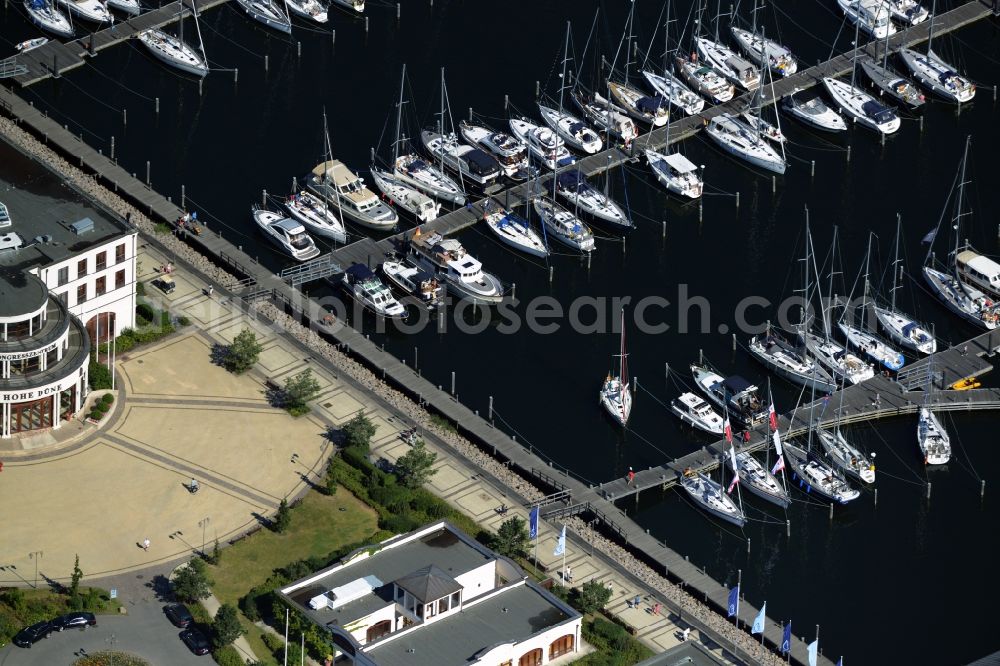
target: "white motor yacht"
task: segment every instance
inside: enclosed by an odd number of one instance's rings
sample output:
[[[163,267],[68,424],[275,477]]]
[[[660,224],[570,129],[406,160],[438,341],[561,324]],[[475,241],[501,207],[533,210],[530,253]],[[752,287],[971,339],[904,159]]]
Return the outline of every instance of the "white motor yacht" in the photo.
[[[469,123],[463,120],[460,124],[460,132],[465,140],[490,152],[498,162],[503,172],[508,178],[520,182],[528,179],[536,169],[528,165],[528,149],[526,144],[507,133],[494,131],[485,127]]]
[[[681,109],[687,115],[694,115],[701,112],[705,105],[705,100],[691,90],[675,76],[667,71],[662,75],[643,70],[642,74],[651,88],[658,94],[670,100],[670,107]]]
[[[860,496],[860,492],[849,485],[845,478],[834,468],[822,460],[814,453],[806,451],[792,444],[785,442],[783,446],[789,466],[793,469],[793,481],[797,482],[799,488],[808,494],[817,494],[830,501],[844,505]]]
[[[892,19],[909,26],[916,25],[928,19],[930,14],[927,9],[922,6],[915,0],[885,0]]]
[[[842,321],[838,322],[838,326],[847,341],[849,346],[871,359],[878,362],[889,370],[896,371],[903,367],[905,360],[903,354],[889,346],[877,336],[861,328]]]
[[[178,37],[157,29],[149,29],[138,34],[137,38],[149,52],[163,63],[189,74],[200,77],[206,76],[210,70],[204,58],[193,48],[184,42]]]
[[[290,196],[284,204],[291,216],[303,224],[309,232],[317,236],[342,244],[347,242],[347,234],[343,223],[323,200],[304,190]]]
[[[790,76],[798,71],[797,63],[790,49],[774,41],[740,28],[733,26],[730,31],[740,48],[754,63],[760,63],[763,59],[773,73],[782,77]]]
[[[469,299],[477,304],[492,305],[500,302],[503,297],[503,287],[499,280],[492,275],[483,271],[481,262],[467,253],[465,249],[457,239],[443,237],[439,234],[422,234],[418,226],[408,245],[410,260],[417,266],[425,269],[440,277],[454,294],[460,298]]]
[[[743,512],[733,499],[727,494],[721,485],[702,473],[698,472],[689,472],[681,476],[681,486],[695,503],[709,513],[725,521],[741,527],[745,524],[746,518]]]
[[[878,39],[883,39],[896,33],[896,28],[890,20],[890,10],[884,0],[837,0],[839,6],[851,22],[857,24],[861,30]]]
[[[944,100],[956,103],[965,103],[970,101],[975,97],[976,87],[969,80],[957,73],[954,67],[944,61],[932,50],[925,54],[906,48],[900,50],[900,57],[921,84]]]
[[[536,233],[527,220],[511,212],[505,210],[500,206],[487,201],[487,211],[484,217],[486,223],[492,232],[504,243],[513,248],[531,255],[543,258],[549,256],[549,251],[541,237]]]
[[[320,198],[325,198],[327,202],[340,216],[344,221],[349,220],[362,226],[380,231],[388,231],[394,229],[398,221],[398,214],[365,185],[363,180],[357,176],[339,160],[329,160],[318,165],[312,170],[307,185],[308,189]]]
[[[637,89],[625,84],[609,81],[608,86],[611,96],[617,103],[632,118],[659,128],[666,124],[669,117],[667,98],[659,95],[647,96]]]
[[[568,151],[562,138],[550,129],[533,123],[526,118],[510,119],[510,127],[516,137],[527,144],[530,152],[548,168],[553,170],[575,163],[575,158]]]
[[[319,0],[285,0],[290,11],[295,14],[303,18],[320,24],[324,24],[328,22],[328,8]]]
[[[576,210],[582,210],[597,220],[612,225],[616,228],[632,228],[633,224],[620,206],[598,189],[590,185],[583,173],[576,169],[572,169],[558,174],[556,178],[556,192]]]
[[[372,167],[370,171],[377,187],[389,200],[391,204],[398,206],[412,215],[421,223],[428,222],[437,218],[440,213],[441,204],[432,199],[388,172]]]
[[[703,190],[703,180],[698,174],[698,167],[680,153],[662,153],[646,148],[645,153],[648,163],[657,179],[668,191],[674,194],[692,199],[696,199],[702,196]]]
[[[422,305],[428,309],[433,309],[443,302],[445,295],[445,287],[433,273],[416,267],[405,261],[385,261],[380,267],[383,274],[389,282],[402,292],[414,298]]]
[[[694,59],[675,57],[675,65],[679,74],[691,88],[715,104],[721,104],[729,101],[735,96],[735,87],[709,65],[703,64]]]
[[[396,157],[394,164],[394,176],[422,191],[429,196],[459,205],[464,205],[466,198],[466,193],[457,183],[434,165],[415,154],[407,154]]]
[[[392,294],[373,271],[367,265],[355,263],[348,268],[343,275],[341,281],[344,291],[352,298],[366,309],[381,317],[392,319],[401,319],[406,317],[407,313],[406,309]]]
[[[142,11],[142,6],[138,0],[106,0],[106,4],[111,10],[116,10],[131,16],[138,16]]]
[[[917,436],[920,449],[926,465],[937,465],[946,464],[950,459],[951,453],[950,438],[947,432],[942,426],[934,413],[926,408],[922,408],[919,415]]]
[[[300,261],[305,261],[319,256],[320,251],[301,223],[278,213],[259,208],[255,206],[252,211],[252,216],[255,222],[268,239],[283,251],[294,259]]]
[[[456,134],[452,133],[445,135],[436,132],[422,131],[421,138],[425,148],[438,165],[442,163],[458,176],[463,185],[470,184],[480,191],[486,191],[500,178],[502,171],[498,162],[490,154],[479,148],[461,142]]]
[[[756,90],[760,84],[760,73],[756,65],[743,58],[733,50],[724,45],[706,38],[700,37],[695,40],[696,50],[699,56],[727,79],[746,91]]]
[[[875,306],[874,309],[877,317],[884,331],[896,342],[914,351],[929,355],[937,351],[936,339],[922,326],[910,317],[892,309]]]
[[[67,16],[57,9],[50,0],[24,0],[24,5],[32,22],[44,30],[61,37],[70,38],[74,37],[75,31]]]
[[[671,411],[683,421],[703,431],[713,434],[722,435],[724,431],[724,422],[721,416],[713,410],[711,406],[702,398],[691,392],[685,392],[671,402]]]
[[[236,0],[240,7],[253,19],[273,29],[287,34],[291,34],[291,23],[284,9],[273,0]]]
[[[57,0],[57,2],[70,12],[70,14],[78,18],[92,23],[99,24],[110,22],[113,20],[107,6],[100,0]]]
[[[874,377],[874,369],[872,365],[864,361],[837,343],[807,331],[802,331],[800,334],[809,353],[837,380],[838,384],[846,381],[852,384],[858,384]]]
[[[709,137],[725,151],[755,166],[780,174],[784,174],[786,167],[786,161],[769,143],[761,138],[754,129],[729,114],[723,114],[712,118],[705,130]]]
[[[844,113],[864,126],[884,134],[892,134],[900,128],[900,119],[893,110],[880,104],[875,98],[863,91],[837,79],[827,77],[822,79],[822,83],[836,106]]]
[[[827,106],[818,96],[804,101],[796,99],[793,95],[786,98],[782,105],[785,110],[796,119],[816,129],[827,132],[841,132],[847,130],[847,125],[843,118],[835,111]]]
[[[628,144],[638,136],[638,131],[634,121],[615,105],[599,95],[588,95],[577,89],[571,93],[574,102],[589,121],[595,125],[601,132],[608,132],[613,136]]]
[[[535,197],[532,203],[534,210],[541,220],[549,236],[572,248],[585,252],[592,252],[595,248],[595,240],[592,230],[574,214],[559,204],[543,197]]]
[[[737,467],[741,485],[752,493],[765,500],[786,509],[790,504],[791,500],[786,490],[773,474],[769,471],[749,452],[744,451],[736,454]]]
[[[835,466],[847,474],[867,484],[875,483],[875,466],[871,460],[847,440],[839,429],[834,431],[821,429],[815,431],[819,443]]]
[[[740,376],[736,375],[724,378],[707,365],[691,364],[690,368],[697,388],[711,401],[733,418],[748,428],[768,421],[770,414],[759,398],[759,388]]]
[[[603,148],[603,142],[599,135],[578,118],[564,111],[552,108],[539,103],[538,107],[543,121],[567,143],[572,147],[587,154],[595,154]]]

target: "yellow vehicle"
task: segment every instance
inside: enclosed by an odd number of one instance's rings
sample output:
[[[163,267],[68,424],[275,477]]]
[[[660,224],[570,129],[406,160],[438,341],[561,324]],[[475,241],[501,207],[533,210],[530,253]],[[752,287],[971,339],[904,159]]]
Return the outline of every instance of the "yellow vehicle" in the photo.
[[[956,382],[951,385],[951,388],[955,390],[966,390],[978,388],[981,386],[981,382],[973,377],[967,377]]]

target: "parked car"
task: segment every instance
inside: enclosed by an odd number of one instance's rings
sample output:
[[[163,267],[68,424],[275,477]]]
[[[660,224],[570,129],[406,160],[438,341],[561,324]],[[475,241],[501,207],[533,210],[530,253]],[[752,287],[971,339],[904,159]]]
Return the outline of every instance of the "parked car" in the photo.
[[[208,639],[199,629],[186,629],[180,633],[180,637],[190,650],[197,655],[204,655],[209,653],[210,649],[210,644]]]
[[[193,621],[193,616],[184,604],[177,603],[166,605],[164,610],[165,614],[175,626],[182,628],[188,627]]]
[[[152,281],[154,285],[166,294],[170,294],[176,289],[176,285],[173,279],[169,275],[165,275]]]
[[[52,624],[48,621],[43,621],[20,630],[13,639],[14,644],[20,647],[30,648],[35,643],[44,638],[48,638],[52,630]]]
[[[86,628],[97,625],[95,614],[88,612],[73,612],[58,617],[51,621],[52,630],[57,631],[62,631],[69,628]]]

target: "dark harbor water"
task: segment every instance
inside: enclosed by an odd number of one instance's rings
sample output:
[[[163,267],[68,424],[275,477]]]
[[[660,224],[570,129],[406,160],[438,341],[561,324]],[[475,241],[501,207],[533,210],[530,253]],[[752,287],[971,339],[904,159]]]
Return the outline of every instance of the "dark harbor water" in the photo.
[[[839,138],[820,137],[782,118],[791,156],[789,172],[776,183],[737,164],[699,137],[686,141],[682,151],[705,170],[709,191],[700,222],[698,208],[668,198],[642,163],[611,174],[613,196],[628,205],[639,227],[625,241],[599,241],[590,266],[567,254],[552,257],[553,282],[542,262],[515,255],[476,227],[459,236],[468,249],[505,282],[516,283],[520,315],[531,298],[547,294],[565,305],[582,296],[603,298],[603,318],[615,319],[611,298],[661,296],[672,304],[646,316],[670,325],[668,332],[643,334],[629,324],[630,373],[640,380],[628,433],[618,431],[597,405],[597,393],[619,343],[616,333],[572,332],[564,320],[556,332],[503,334],[493,322],[474,334],[456,330],[372,335],[410,363],[418,347],[422,374],[447,387],[454,371],[461,401],[485,414],[490,395],[510,432],[583,478],[597,483],[690,451],[707,442],[679,424],[663,405],[680,392],[679,379],[665,379],[666,363],[690,384],[687,368],[700,351],[724,373],[740,373],[763,386],[767,375],[744,352],[731,348],[737,303],[748,295],[779,302],[800,286],[804,207],[808,206],[820,260],[826,255],[835,224],[840,235],[838,294],[849,291],[863,262],[869,230],[878,236],[874,284],[891,258],[897,211],[903,219],[906,280],[898,303],[935,325],[941,339],[956,342],[975,334],[928,295],[919,276],[925,249],[919,239],[938,222],[967,135],[973,135],[968,194],[973,213],[963,232],[981,252],[996,254],[1000,204],[994,155],[1000,143],[991,85],[1000,81],[1000,43],[993,18],[936,41],[936,49],[983,86],[973,104],[962,109],[932,101],[923,112],[923,132],[910,116],[883,147],[873,133],[858,128]],[[209,58],[215,68],[239,68],[238,83],[231,72],[214,71],[203,88],[163,68],[132,43],[106,50],[84,68],[21,93],[108,153],[113,136],[119,161],[142,178],[149,160],[153,186],[178,201],[182,185],[199,216],[276,271],[288,263],[256,234],[248,211],[264,190],[282,194],[321,158],[323,109],[327,110],[334,155],[364,173],[372,146],[388,150],[401,64],[410,70],[410,132],[435,121],[440,66],[445,68],[455,122],[472,108],[498,126],[505,124],[504,98],[532,117],[535,80],[555,91],[566,19],[573,22],[577,54],[581,53],[596,5],[591,2],[437,2],[404,3],[399,24],[392,4],[369,5],[370,27],[333,10],[336,38],[299,25],[291,40],[258,27],[232,6],[209,11],[200,21]],[[742,533],[708,519],[677,493],[647,494],[629,509],[639,523],[728,585],[742,569],[745,596],[810,640],[819,624],[823,652],[848,664],[928,663],[960,664],[1000,648],[991,613],[1000,588],[994,565],[1000,524],[997,415],[945,415],[956,453],[946,469],[925,470],[919,457],[914,417],[851,428],[849,437],[878,455],[878,505],[870,492],[833,515],[798,493],[787,515],[747,498],[750,521]],[[843,21],[833,1],[781,2],[761,20],[806,63],[826,58]],[[629,3],[605,1],[582,81],[595,79],[593,53],[614,57]],[[36,35],[17,3],[0,11],[0,50]],[[710,303],[707,331],[694,316],[688,332],[679,331],[681,291]],[[661,5],[639,0],[636,23],[641,45],[648,45]],[[799,391],[776,379],[773,390],[779,412],[794,407]],[[756,323],[776,318],[774,309],[758,308],[747,314]],[[845,26],[837,46],[846,50],[854,32]],[[690,9],[686,1],[674,3],[682,24]],[[662,32],[652,49],[659,58]]]

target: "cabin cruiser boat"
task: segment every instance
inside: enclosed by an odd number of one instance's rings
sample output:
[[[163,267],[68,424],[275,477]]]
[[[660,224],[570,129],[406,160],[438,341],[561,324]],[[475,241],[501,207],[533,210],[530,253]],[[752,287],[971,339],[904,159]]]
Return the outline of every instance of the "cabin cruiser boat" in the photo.
[[[398,301],[370,268],[363,264],[355,263],[348,268],[343,275],[341,281],[344,291],[352,298],[366,309],[381,317],[393,319],[401,319],[406,317],[407,313],[406,308]]]
[[[394,286],[402,292],[414,298],[422,305],[428,309],[434,309],[445,300],[445,288],[433,273],[418,268],[405,261],[387,260],[380,267],[381,271],[390,284]]]
[[[71,15],[86,21],[97,24],[111,22],[113,19],[106,5],[100,0],[58,0],[56,1],[72,14]]]
[[[575,158],[569,152],[565,146],[565,142],[557,134],[547,127],[542,127],[531,122],[526,118],[510,119],[510,126],[515,136],[527,144],[530,152],[548,168],[553,170],[575,163]]]
[[[57,9],[50,0],[24,0],[24,5],[32,22],[44,30],[61,37],[72,38],[75,33],[74,29],[67,16]]]
[[[746,427],[753,427],[768,420],[769,413],[760,400],[758,387],[737,375],[724,378],[707,365],[692,364],[691,369],[697,388],[703,392],[709,400]]]
[[[890,11],[883,0],[837,0],[839,6],[851,22],[857,24],[861,30],[878,39],[883,39],[896,33],[896,29],[890,20]]]
[[[786,167],[786,162],[776,150],[759,136],[752,128],[729,114],[722,114],[711,119],[705,131],[723,150],[755,166],[780,174],[784,174]]]
[[[620,228],[632,228],[632,224],[621,207],[600,191],[589,184],[584,174],[576,169],[560,172],[556,177],[556,191],[558,195],[577,208],[584,211],[596,219]]]
[[[396,177],[406,183],[420,190],[429,196],[463,206],[467,198],[464,190],[452,179],[436,167],[415,154],[405,154],[395,158],[393,172]]]
[[[631,117],[656,127],[660,127],[666,124],[669,117],[667,98],[657,95],[651,97],[645,95],[640,91],[630,86],[610,81],[608,85],[611,95],[620,107]]]
[[[330,160],[316,166],[312,171],[307,183],[308,190],[328,203],[331,207],[335,207],[342,217],[362,226],[381,231],[388,231],[394,229],[398,221],[398,214],[375,194],[364,185],[364,181],[338,160]]]
[[[735,96],[735,87],[710,66],[699,63],[696,59],[690,59],[675,57],[675,64],[678,72],[691,88],[713,103],[718,104],[730,101]]]
[[[659,182],[671,193],[692,199],[696,199],[702,196],[703,190],[703,181],[698,175],[698,168],[681,153],[662,153],[646,148],[645,153],[648,163]]]
[[[783,446],[789,466],[793,469],[793,481],[797,481],[800,488],[808,494],[817,494],[830,501],[844,505],[860,496],[860,492],[856,489],[851,487],[844,477],[834,468],[825,462],[816,454],[786,442]]]
[[[798,71],[797,63],[790,49],[774,41],[740,28],[733,26],[730,31],[742,51],[755,63],[766,61],[769,68],[773,73],[782,77],[790,76]]]
[[[847,125],[843,118],[835,111],[827,106],[818,96],[805,101],[798,100],[792,95],[785,99],[782,106],[788,113],[803,123],[821,131],[832,132],[841,132],[847,130]]]
[[[342,244],[347,242],[347,234],[344,225],[324,201],[307,191],[303,190],[296,194],[291,195],[284,204],[291,216],[303,224],[310,233]]]
[[[413,215],[419,223],[429,222],[437,218],[440,213],[441,205],[415,188],[397,178],[392,174],[374,167],[369,170],[377,187],[389,200],[393,204]]]
[[[864,126],[884,134],[892,134],[900,128],[900,120],[895,112],[879,103],[870,95],[842,81],[828,77],[822,79],[822,83],[836,105],[843,112]]]
[[[142,7],[138,0],[106,0],[105,4],[111,9],[120,11],[131,16],[138,16],[142,11]]]
[[[790,504],[791,500],[786,490],[773,474],[769,471],[749,452],[736,453],[737,468],[741,485],[754,494],[764,500],[786,509]]]
[[[497,132],[482,126],[474,125],[463,120],[460,124],[460,132],[465,140],[490,152],[498,162],[504,174],[509,178],[518,182],[526,180],[532,176],[538,170],[528,165],[528,150],[526,145],[509,134],[502,132]]]
[[[251,18],[273,29],[287,34],[291,34],[291,23],[284,9],[273,0],[235,0]]]
[[[671,402],[671,411],[683,421],[705,432],[713,434],[722,435],[724,431],[724,420],[711,407],[704,399],[691,392],[685,392]]]
[[[721,485],[702,473],[690,471],[681,476],[681,486],[696,503],[707,512],[729,523],[742,527],[746,523],[746,518],[743,512],[733,499],[727,494]]]
[[[920,83],[937,95],[945,100],[957,103],[969,102],[974,98],[976,90],[975,85],[957,73],[954,67],[944,61],[932,50],[925,54],[909,49],[900,49],[900,57]]]
[[[669,106],[680,109],[687,115],[695,115],[703,110],[706,101],[688,88],[673,74],[665,72],[663,76],[643,69],[642,74],[651,88],[659,95],[670,100]]]
[[[444,136],[436,132],[422,131],[421,138],[426,150],[437,161],[441,161],[454,172],[459,174],[460,180],[470,182],[483,192],[498,180],[501,174],[499,163],[490,155],[481,149],[460,142],[454,132]]]
[[[877,361],[889,370],[896,371],[903,367],[905,360],[903,354],[891,347],[874,335],[863,329],[844,322],[839,322],[838,326],[845,337],[849,345],[871,359]]]
[[[756,90],[760,84],[760,72],[754,64],[744,59],[731,49],[719,43],[702,37],[695,39],[696,50],[699,56],[713,67],[720,74],[746,91]]]
[[[328,8],[319,0],[285,0],[290,11],[300,17],[320,24],[324,24],[328,22]]]
[[[255,206],[252,211],[253,219],[261,230],[276,246],[294,259],[300,261],[305,261],[319,256],[320,251],[301,223],[274,212],[259,208]]]
[[[633,120],[626,115],[623,111],[599,95],[588,95],[577,89],[570,94],[575,103],[588,120],[602,131],[608,131],[613,136],[628,144],[638,136],[638,131]]]
[[[840,430],[831,431],[819,428],[815,433],[820,444],[827,456],[834,464],[838,468],[848,475],[867,484],[875,483],[875,467],[872,461],[853,445],[849,443]]]
[[[960,250],[955,256],[957,272],[960,279],[984,292],[995,300],[1000,299],[1000,265],[988,257],[973,250],[966,245],[965,249]]]
[[[911,109],[922,107],[926,100],[924,95],[916,85],[891,68],[876,64],[871,58],[865,57],[860,60],[861,69],[872,82],[874,86],[900,103]]]
[[[878,306],[874,306],[875,313],[883,329],[891,339],[909,349],[928,355],[937,351],[936,339],[923,327],[913,319],[895,310]]]
[[[915,0],[884,0],[890,12],[890,17],[904,25],[910,26],[916,25],[928,19],[930,14],[927,9],[922,6]]]
[[[951,452],[950,437],[933,412],[926,408],[921,408],[919,416],[917,437],[921,452],[924,456],[925,464],[932,465],[946,464],[950,459]]]
[[[138,34],[137,38],[152,55],[166,64],[187,73],[200,77],[206,76],[209,71],[208,64],[200,54],[178,37],[156,29],[149,29]]]
[[[808,387],[813,387],[817,390],[831,393],[836,390],[836,385],[831,376],[813,359],[801,349],[792,344],[775,330],[772,329],[765,334],[752,337],[748,348],[751,355],[767,368],[782,378],[795,384]]]
[[[536,197],[532,203],[534,209],[542,221],[549,236],[572,248],[585,252],[592,252],[595,248],[595,239],[592,231],[582,220],[559,204],[543,197]]]
[[[422,268],[439,277],[457,297],[471,299],[474,303],[487,305],[499,303],[503,297],[503,289],[499,280],[492,275],[483,271],[481,262],[469,255],[457,239],[443,237],[437,233],[421,234],[419,226],[408,244],[408,256],[415,266]]]
[[[874,368],[869,364],[847,350],[836,342],[803,330],[800,334],[809,353],[836,379],[838,384],[846,381],[852,384],[858,384],[874,377]]]
[[[543,258],[549,256],[549,251],[541,237],[536,233],[527,220],[505,209],[491,201],[487,201],[484,219],[491,231],[504,243],[513,248],[531,255]]]
[[[603,142],[597,133],[576,117],[563,111],[548,107],[539,103],[538,107],[544,122],[566,142],[575,149],[588,154],[595,154],[603,148]]]

